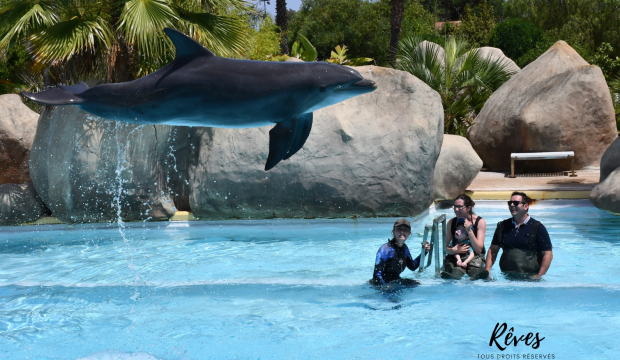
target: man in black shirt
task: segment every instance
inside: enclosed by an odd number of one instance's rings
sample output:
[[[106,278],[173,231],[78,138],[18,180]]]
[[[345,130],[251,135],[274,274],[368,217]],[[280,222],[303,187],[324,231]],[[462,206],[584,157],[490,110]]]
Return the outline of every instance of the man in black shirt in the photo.
[[[529,216],[528,211],[531,199],[523,192],[514,192],[508,202],[511,218],[498,223],[486,260],[486,270],[490,272],[500,248],[504,249],[500,261],[500,268],[503,272],[533,274],[530,278],[539,279],[545,275],[553,259],[552,246],[549,235],[544,225]]]

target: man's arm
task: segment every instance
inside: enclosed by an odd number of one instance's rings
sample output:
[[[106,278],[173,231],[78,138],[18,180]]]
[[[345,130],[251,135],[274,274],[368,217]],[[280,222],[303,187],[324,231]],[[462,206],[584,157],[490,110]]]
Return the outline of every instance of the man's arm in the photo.
[[[486,259],[485,269],[490,273],[492,267],[496,260],[500,247],[497,245],[491,245],[488,253]]]
[[[536,233],[537,241],[537,246],[539,251],[543,253],[543,256],[540,269],[537,275],[532,276],[531,278],[536,279],[540,279],[544,275],[545,275],[549,268],[553,258],[552,247],[550,237],[545,227],[541,224],[538,228],[537,235]]]
[[[540,269],[537,275],[532,276],[531,278],[535,279],[539,279],[543,277],[542,276],[546,274],[546,273],[549,268],[553,258],[553,254],[551,250],[547,250],[549,251],[542,251],[543,255],[542,262]]]

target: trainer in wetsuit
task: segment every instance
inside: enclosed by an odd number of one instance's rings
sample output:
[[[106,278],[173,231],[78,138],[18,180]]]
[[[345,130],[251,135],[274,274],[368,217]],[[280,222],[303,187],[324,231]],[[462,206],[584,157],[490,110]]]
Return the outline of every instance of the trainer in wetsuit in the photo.
[[[524,192],[513,192],[508,204],[512,217],[499,223],[495,232],[486,260],[486,270],[490,271],[495,261],[500,248],[503,250],[500,260],[500,270],[509,273],[532,274],[531,278],[540,279],[548,270],[553,259],[552,246],[549,235],[545,227],[538,221],[529,216],[528,211],[531,200]]]
[[[409,222],[405,219],[400,219],[395,222],[394,227],[392,232],[394,237],[385,244],[381,246],[377,253],[373,277],[371,281],[372,285],[380,285],[390,283],[398,283],[404,285],[414,285],[418,283],[414,280],[401,278],[400,274],[406,267],[413,271],[418,268],[420,260],[420,256],[413,259],[411,254],[405,242],[407,238],[411,235],[411,227]],[[426,242],[425,249],[430,249],[430,246]]]

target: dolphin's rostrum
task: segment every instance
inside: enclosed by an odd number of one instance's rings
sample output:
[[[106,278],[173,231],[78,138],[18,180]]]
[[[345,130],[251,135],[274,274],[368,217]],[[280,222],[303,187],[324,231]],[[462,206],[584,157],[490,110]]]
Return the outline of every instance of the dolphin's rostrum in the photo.
[[[164,29],[165,33],[172,41],[176,49],[176,56],[173,61],[157,71],[135,81],[113,84],[106,84],[90,88],[82,82],[76,85],[50,89],[40,93],[21,92],[25,97],[42,104],[59,106],[74,105],[89,113],[108,119],[137,124],[159,124],[232,128],[247,128],[277,124],[270,132],[269,156],[264,170],[269,170],[282,160],[287,159],[300,150],[309,135],[312,125],[313,111],[374,90],[376,86],[373,81],[365,79],[353,68],[322,62],[275,62],[229,59],[216,56],[199,43],[180,32],[172,29]]]

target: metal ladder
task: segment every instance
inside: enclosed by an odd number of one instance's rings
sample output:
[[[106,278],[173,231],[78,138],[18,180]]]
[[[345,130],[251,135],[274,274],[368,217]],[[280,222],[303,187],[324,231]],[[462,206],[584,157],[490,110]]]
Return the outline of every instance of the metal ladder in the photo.
[[[435,263],[435,271],[436,275],[440,275],[442,264],[440,261],[444,259],[446,255],[445,252],[445,247],[447,231],[446,224],[446,215],[444,214],[434,219],[432,225],[426,225],[424,229],[424,233],[421,250],[419,272],[421,272],[426,268],[430,266],[434,253]],[[432,234],[429,242],[430,248],[428,252],[428,261],[425,266],[426,252],[423,246],[427,241],[429,232]],[[439,222],[442,226],[442,230],[441,241],[439,237]],[[442,250],[442,258],[439,258],[440,246]]]

